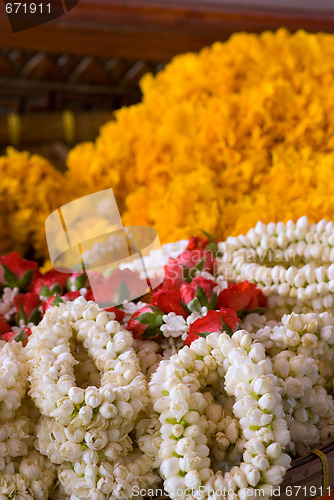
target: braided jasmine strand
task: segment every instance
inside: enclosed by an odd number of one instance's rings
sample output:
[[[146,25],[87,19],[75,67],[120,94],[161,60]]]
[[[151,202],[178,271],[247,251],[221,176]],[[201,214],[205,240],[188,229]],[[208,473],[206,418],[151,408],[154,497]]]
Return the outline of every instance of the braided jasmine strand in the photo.
[[[217,259],[219,272],[228,279],[240,282],[247,280],[257,284],[268,298],[269,308],[275,310],[277,317],[293,311],[297,313],[320,312],[331,309],[334,304],[334,224],[325,220],[321,221],[317,224],[309,224],[306,217],[302,217],[296,224],[289,220],[287,224],[279,223],[271,223],[267,225],[260,222],[245,235],[230,238],[218,245],[221,257]]]

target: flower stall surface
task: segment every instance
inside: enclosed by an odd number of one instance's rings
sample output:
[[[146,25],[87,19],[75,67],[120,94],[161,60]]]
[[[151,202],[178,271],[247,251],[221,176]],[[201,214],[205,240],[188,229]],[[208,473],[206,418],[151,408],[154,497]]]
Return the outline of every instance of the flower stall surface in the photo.
[[[217,244],[213,237],[195,237],[162,248],[167,259],[164,282],[149,295],[135,302],[126,301],[118,307],[102,309],[96,304],[85,274],[40,272],[36,263],[20,258],[16,252],[0,257],[1,312],[0,373],[0,498],[35,499],[60,498],[81,499],[124,499],[165,494],[172,499],[223,499],[270,498],[281,483],[295,458],[303,456],[334,439],[333,379],[334,375],[334,319],[325,300],[331,289],[332,269],[326,262],[334,224],[326,221],[311,225],[303,217],[297,223],[258,225],[247,234]],[[244,269],[245,256],[232,257],[237,250],[248,251],[253,248],[251,269]],[[272,248],[282,252],[273,265],[268,251]],[[318,489],[303,497],[320,496],[328,491]],[[306,242],[301,253],[298,238]],[[128,273],[137,273],[134,264]],[[315,313],[313,301],[320,306]]]

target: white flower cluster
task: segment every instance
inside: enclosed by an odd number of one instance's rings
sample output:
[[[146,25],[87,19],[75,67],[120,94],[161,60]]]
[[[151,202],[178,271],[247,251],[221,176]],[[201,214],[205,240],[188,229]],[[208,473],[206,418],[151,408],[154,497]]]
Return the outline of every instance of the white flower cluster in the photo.
[[[0,341],[0,478],[0,498],[7,498],[47,500],[51,488],[54,482],[55,474],[51,463],[33,448],[34,421],[22,415],[27,385],[27,371],[24,363],[22,345],[16,342],[10,343]]]
[[[5,320],[9,320],[10,319],[12,315],[16,313],[15,298],[17,296],[19,292],[19,288],[17,287],[11,288],[6,286],[3,290],[1,299],[0,300],[0,315],[3,315]]]
[[[290,457],[282,452],[291,439],[284,416],[277,376],[272,374],[272,363],[265,355],[264,346],[253,342],[246,331],[240,330],[230,337],[225,333],[212,333],[205,338],[199,338],[189,346],[182,349],[168,361],[161,362],[150,383],[150,393],[161,424],[160,430],[162,441],[158,452],[161,462],[160,473],[165,478],[164,487],[172,499],[191,499],[191,491],[198,500],[209,498],[218,498],[228,491],[230,499],[256,498],[255,487],[261,487],[265,498],[269,498],[272,486],[280,483],[290,463]],[[235,398],[233,406],[234,417],[239,420],[242,436],[245,441],[245,449],[242,463],[223,475],[221,471],[215,473],[210,466],[208,431],[214,432],[216,442],[215,453],[226,450],[238,440],[238,429],[234,420],[227,417],[219,406],[211,403],[210,397],[205,397],[201,391],[206,385],[216,384],[218,380],[225,381],[225,390],[230,397]],[[223,452],[218,458],[225,458]]]
[[[58,477],[67,495],[70,495],[70,500],[84,499],[95,500],[104,500],[107,498],[111,500],[128,500],[132,498],[136,490],[147,490],[151,488],[155,488],[159,480],[158,475],[152,471],[152,460],[137,450],[123,456],[114,462],[106,461],[97,462],[91,461],[87,464],[85,461],[77,462],[73,465],[64,462],[58,469]]]
[[[13,418],[17,409],[20,407],[22,398],[25,394],[27,385],[27,372],[21,352],[21,344],[15,342],[11,343],[0,341],[0,420],[7,420]]]
[[[20,417],[1,424],[0,433],[0,469],[1,473],[0,488],[0,498],[7,498],[47,500],[49,496],[49,492],[54,483],[55,475],[54,468],[51,463],[33,448],[33,422],[25,417]]]
[[[133,261],[125,263],[121,263],[119,267],[121,270],[128,269],[139,273],[141,279],[146,279],[146,276],[143,270],[143,266],[142,261],[143,261],[149,278],[159,277],[164,278],[164,269],[162,268],[161,253],[161,249],[152,249],[148,255],[143,255],[142,259],[134,259]],[[169,257],[175,258],[181,254],[184,251],[188,244],[188,240],[181,240],[176,242],[165,244],[161,246],[164,263],[167,266]]]
[[[323,220],[316,224],[309,224],[307,217],[302,217],[296,223],[289,221],[285,224],[281,222],[266,225],[260,222],[245,235],[230,237],[224,242],[217,244],[221,255],[218,261],[219,273],[229,280],[240,282],[247,280],[257,284],[268,298],[268,305],[276,314],[278,319],[284,314],[293,312],[300,313],[315,312],[319,313],[331,309],[334,304],[334,223]]]
[[[254,339],[262,343],[265,347],[268,355],[272,357],[275,374],[279,377],[286,418],[291,435],[291,442],[287,450],[301,456],[307,454],[312,448],[320,445],[333,438],[334,434],[334,403],[332,394],[328,394],[327,390],[332,393],[333,385],[334,367],[333,363],[334,355],[334,317],[326,312],[319,315],[314,313],[285,315],[282,319],[282,324],[272,327],[267,325],[259,329],[252,335]]]
[[[111,494],[118,498],[129,498],[129,479],[135,474],[139,485],[154,483],[159,477],[152,472],[152,460],[139,451],[131,455],[133,449],[132,442],[128,434],[134,427],[138,414],[148,405],[147,383],[132,345],[133,340],[130,333],[122,330],[118,322],[114,321],[114,314],[101,311],[95,303],[80,297],[73,302],[67,302],[47,311],[40,324],[34,328],[25,352],[29,369],[30,391],[31,396],[43,415],[37,427],[37,438],[35,446],[54,463],[59,465],[58,476],[71,499],[82,498],[99,499]],[[85,388],[77,387],[74,372],[75,359],[71,352],[70,341],[73,335],[87,350],[101,376],[100,388],[92,386]],[[120,491],[123,496],[117,496]]]

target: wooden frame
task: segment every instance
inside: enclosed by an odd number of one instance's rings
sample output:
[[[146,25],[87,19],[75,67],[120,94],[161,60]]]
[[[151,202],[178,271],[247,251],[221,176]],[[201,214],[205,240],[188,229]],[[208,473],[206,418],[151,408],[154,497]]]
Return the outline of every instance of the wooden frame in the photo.
[[[178,53],[199,49],[217,40],[225,40],[234,32],[243,30],[257,32],[269,29],[274,30],[283,26],[293,31],[301,28],[311,31],[334,32],[334,12],[328,1],[328,12],[317,7],[317,3],[298,0],[292,3],[300,6],[293,8],[279,5],[276,0],[275,7],[270,3],[274,0],[267,0],[269,7],[257,6],[256,0],[252,0],[235,2],[218,0],[80,0],[76,7],[63,16],[53,21],[34,28],[12,34],[2,1],[0,11],[0,46],[37,51],[41,50],[49,52],[70,53],[80,55],[97,55],[101,57],[113,57],[165,61]],[[307,8],[300,7],[306,2]]]

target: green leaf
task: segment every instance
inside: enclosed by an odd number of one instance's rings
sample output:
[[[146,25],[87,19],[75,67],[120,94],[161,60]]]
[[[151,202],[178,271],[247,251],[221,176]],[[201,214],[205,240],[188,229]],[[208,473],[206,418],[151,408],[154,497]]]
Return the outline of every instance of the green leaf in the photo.
[[[172,417],[168,417],[167,419],[166,417],[166,422],[169,424],[175,425],[177,423],[177,419]]]
[[[121,304],[126,300],[130,300],[131,298],[130,292],[128,287],[125,282],[126,281],[122,281],[116,290],[113,299],[114,303]]]
[[[24,311],[24,309],[21,303],[19,303],[19,308],[17,316],[17,321],[18,325],[21,319],[23,320],[25,324],[28,322],[27,319],[27,317]]]
[[[205,250],[211,251],[216,258],[218,251],[218,246],[215,237],[211,234],[203,230],[202,229],[203,234],[209,238],[210,242],[205,248]]]
[[[202,258],[200,262],[199,262],[195,268],[195,270],[202,271],[204,266],[205,260],[205,258]]]
[[[39,295],[43,297],[49,298],[50,297],[55,294],[51,292],[51,291],[47,286],[43,284],[41,287]]]
[[[187,283],[191,283],[194,277],[192,272],[188,267],[183,264],[181,264],[183,269],[183,276],[184,278]]]
[[[204,332],[198,333],[196,331],[196,335],[200,336],[198,337],[202,337],[204,338],[212,333],[213,332],[205,331]]]
[[[65,302],[58,296],[56,296],[53,301],[52,304],[52,306],[60,306],[58,305]]]
[[[61,294],[62,292],[62,290],[59,284],[57,283],[56,283],[52,285],[51,290],[52,294]]]
[[[154,313],[146,312],[139,315],[139,316],[135,318],[135,320],[142,324],[144,324],[153,325],[155,316]]]
[[[26,340],[27,336],[27,334],[23,331],[25,330],[21,330],[21,332],[20,332],[12,338],[17,342],[24,342]]]
[[[33,269],[28,269],[21,278],[18,283],[18,285],[20,289],[24,289],[28,287],[32,280],[33,279],[34,271]]]
[[[216,292],[213,292],[212,296],[209,302],[208,301],[208,306],[207,306],[209,310],[214,310],[216,306],[218,298]]]
[[[223,320],[222,319],[223,331],[224,331],[230,336],[232,336],[234,332],[233,331],[229,325],[227,325],[227,323]]]
[[[197,297],[195,297],[192,301],[188,303],[188,309],[192,312],[200,312],[201,308],[201,304]]]
[[[196,296],[202,306],[208,306],[208,302],[207,297],[203,289],[200,285],[197,285]]]
[[[12,272],[8,267],[3,264],[1,264],[3,273],[3,277],[6,282],[7,285],[12,288],[17,287],[19,286],[19,282],[17,277],[15,273]]]
[[[78,290],[79,290],[85,286],[87,279],[86,273],[82,273],[81,275],[75,278],[74,283],[74,287]]]
[[[241,310],[237,312],[237,315],[241,320],[245,318],[244,317],[251,313],[261,314],[265,312],[266,310],[266,308],[262,308],[260,307],[250,310],[246,310],[248,309]]]
[[[36,308],[31,315],[29,319],[29,322],[31,322],[35,324],[36,325],[40,322],[41,318],[41,313],[39,309],[37,308]]]

